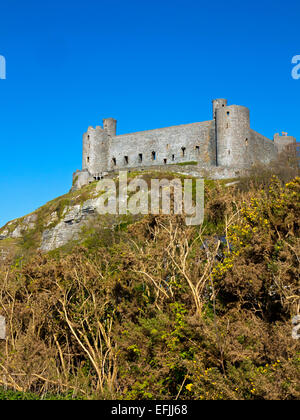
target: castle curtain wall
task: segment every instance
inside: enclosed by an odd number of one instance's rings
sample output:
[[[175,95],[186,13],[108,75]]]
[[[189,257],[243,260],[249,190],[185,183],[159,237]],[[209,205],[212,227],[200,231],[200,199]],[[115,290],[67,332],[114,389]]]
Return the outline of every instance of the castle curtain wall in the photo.
[[[215,163],[214,132],[214,121],[205,121],[207,122],[196,123],[146,131],[116,136],[110,139],[108,170],[120,168],[157,165],[172,164],[195,161],[204,166],[208,166]]]
[[[258,163],[268,164],[277,157],[277,151],[274,142],[268,138],[258,133],[251,129],[250,132],[250,136],[248,150],[247,156],[248,154],[249,165],[253,164]]]

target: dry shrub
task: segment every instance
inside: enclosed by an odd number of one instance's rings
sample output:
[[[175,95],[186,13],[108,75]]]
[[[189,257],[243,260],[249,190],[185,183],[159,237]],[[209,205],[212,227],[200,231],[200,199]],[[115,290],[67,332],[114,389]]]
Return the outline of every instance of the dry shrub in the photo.
[[[36,255],[26,262],[16,261],[0,268],[0,311],[7,319],[8,337],[0,352],[0,382],[17,390],[35,392],[42,395],[48,392],[93,398],[162,399],[299,399],[299,341],[292,338],[291,318],[299,310],[299,178],[284,186],[274,178],[267,191],[252,189],[244,193],[235,188],[216,187],[207,191],[207,215],[202,227],[187,227],[183,216],[149,216],[131,225],[111,245],[90,250],[84,247],[74,249],[70,254]],[[226,236],[226,243],[220,253],[219,232]]]
[[[276,176],[280,180],[283,185],[300,175],[299,151],[295,150],[295,146],[291,146],[290,149],[284,151],[278,155],[277,159],[266,165],[259,163],[254,164],[247,174],[247,176],[242,177],[239,181],[238,188],[242,191],[248,191],[258,189],[268,190],[273,176]]]

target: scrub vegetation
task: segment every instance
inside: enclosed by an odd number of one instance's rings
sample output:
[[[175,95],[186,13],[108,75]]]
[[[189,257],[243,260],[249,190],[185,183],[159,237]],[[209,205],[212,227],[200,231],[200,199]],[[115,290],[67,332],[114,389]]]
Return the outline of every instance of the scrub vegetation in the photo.
[[[38,236],[25,237],[17,253],[12,252],[0,266],[0,314],[6,317],[8,339],[0,343],[0,399],[138,399],[287,400],[299,399],[300,341],[292,338],[292,318],[299,313],[299,264],[300,178],[294,173],[287,178],[259,172],[226,187],[226,181],[208,181],[205,185],[205,219],[202,226],[186,227],[184,216],[149,215],[139,219],[128,217],[106,231],[95,223],[83,230],[81,241],[43,255],[29,241],[35,242]],[[90,197],[93,185],[47,204],[47,215],[56,211],[61,215],[65,206],[72,202],[81,202]],[[39,210],[46,218],[46,207]]]

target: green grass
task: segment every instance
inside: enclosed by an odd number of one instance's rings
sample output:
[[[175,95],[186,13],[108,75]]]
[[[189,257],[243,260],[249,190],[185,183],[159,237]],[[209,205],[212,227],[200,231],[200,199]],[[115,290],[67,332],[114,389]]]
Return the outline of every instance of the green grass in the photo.
[[[59,394],[55,395],[51,394],[46,394],[42,396],[40,396],[34,393],[26,393],[18,391],[10,390],[5,390],[4,388],[0,388],[0,400],[75,400],[82,399],[77,397],[73,397],[73,390],[68,393],[63,395],[64,394]]]
[[[199,163],[196,161],[191,161],[187,162],[178,163],[175,165],[182,166],[192,165],[196,165]]]

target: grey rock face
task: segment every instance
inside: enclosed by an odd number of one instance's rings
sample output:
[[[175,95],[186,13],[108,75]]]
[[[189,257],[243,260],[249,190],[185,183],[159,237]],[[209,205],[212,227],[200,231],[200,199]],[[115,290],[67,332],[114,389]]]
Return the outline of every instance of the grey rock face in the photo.
[[[37,219],[37,215],[35,214],[31,214],[18,223],[15,228],[11,232],[8,228],[10,226],[15,222],[10,222],[8,223],[6,228],[1,232],[0,236],[0,240],[3,240],[9,238],[17,239],[22,237],[24,233],[25,233],[35,228]]]
[[[0,235],[0,240],[3,240],[7,238],[9,234],[9,230],[7,229],[6,229],[2,231]]]
[[[10,234],[10,237],[15,239],[20,238],[22,237],[22,233],[24,230],[22,225],[18,225],[14,231]]]
[[[50,216],[49,220],[46,225],[46,227],[47,227],[56,222],[57,220],[58,222],[58,216],[56,211],[54,212],[50,215]]]
[[[96,199],[90,199],[85,202],[82,206],[78,205],[67,207],[64,213],[64,218],[54,227],[50,229],[44,231],[42,237],[42,242],[40,250],[46,252],[53,250],[62,246],[73,240],[77,240],[81,231],[83,226],[84,226],[90,221],[92,217],[96,215]]]
[[[24,219],[23,224],[24,226],[26,231],[34,229],[36,224],[37,219],[37,215],[35,214],[33,214],[28,216]]]

